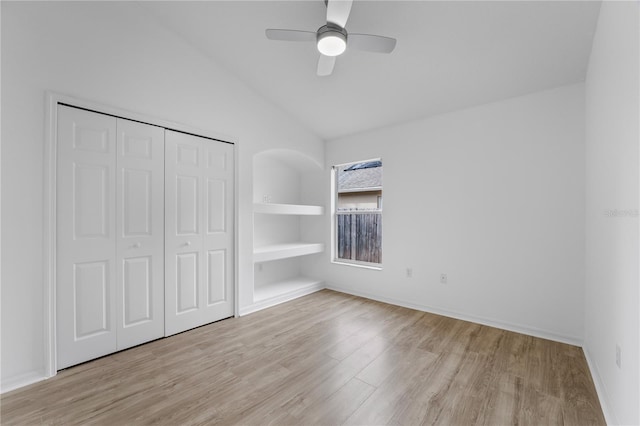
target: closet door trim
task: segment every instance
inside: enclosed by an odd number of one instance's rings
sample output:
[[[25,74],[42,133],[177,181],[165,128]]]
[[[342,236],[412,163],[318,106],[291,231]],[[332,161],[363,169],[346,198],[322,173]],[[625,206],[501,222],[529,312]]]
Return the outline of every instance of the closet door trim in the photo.
[[[48,91],[45,95],[45,116],[43,176],[43,259],[44,266],[43,287],[43,316],[44,364],[43,379],[57,375],[56,316],[56,250],[57,242],[56,229],[57,219],[56,215],[57,157],[57,134],[58,108],[59,104],[156,126],[175,131],[206,138],[235,145],[235,149],[234,222],[234,303],[234,314],[238,316],[238,215],[238,154],[239,141],[236,137],[204,130],[126,110],[54,92]]]

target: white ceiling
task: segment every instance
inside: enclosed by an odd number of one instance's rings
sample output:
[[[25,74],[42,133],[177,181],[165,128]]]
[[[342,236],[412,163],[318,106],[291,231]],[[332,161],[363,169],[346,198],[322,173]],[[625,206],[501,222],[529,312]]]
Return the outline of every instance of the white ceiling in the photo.
[[[397,38],[398,42],[394,53],[388,55],[349,50],[338,59],[333,75],[319,78],[315,73],[318,55],[314,44],[272,41],[265,39],[265,28],[300,29],[314,31],[325,23],[326,8],[322,0],[302,1],[255,1],[143,2],[140,6],[167,27],[231,72],[253,89],[289,113],[322,138],[330,139],[375,128],[577,82],[584,80],[600,3],[592,1],[355,1],[347,25],[349,32],[378,34]]]

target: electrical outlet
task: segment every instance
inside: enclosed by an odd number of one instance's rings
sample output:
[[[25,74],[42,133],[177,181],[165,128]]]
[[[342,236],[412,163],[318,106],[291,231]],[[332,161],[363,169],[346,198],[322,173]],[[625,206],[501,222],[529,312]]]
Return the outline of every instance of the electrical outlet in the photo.
[[[440,283],[442,284],[446,284],[447,282],[447,274],[440,274]]]
[[[408,267],[407,269],[406,267],[406,277],[408,278],[412,278],[413,276],[413,272],[412,268]]]
[[[618,368],[621,368],[621,349],[619,345],[617,343],[616,346],[616,364]]]

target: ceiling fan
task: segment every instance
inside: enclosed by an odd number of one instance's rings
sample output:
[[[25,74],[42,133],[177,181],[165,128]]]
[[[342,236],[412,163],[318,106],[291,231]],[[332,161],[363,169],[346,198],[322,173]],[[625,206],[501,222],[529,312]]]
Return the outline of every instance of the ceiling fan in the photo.
[[[327,76],[331,74],[335,65],[336,57],[344,53],[347,47],[371,52],[384,53],[390,53],[395,49],[396,39],[377,35],[361,34],[351,34],[347,32],[345,26],[351,10],[353,0],[324,0],[327,7],[327,23],[314,32],[310,31],[283,29],[269,29],[265,31],[267,38],[273,40],[315,42],[320,55],[317,67],[317,76]]]

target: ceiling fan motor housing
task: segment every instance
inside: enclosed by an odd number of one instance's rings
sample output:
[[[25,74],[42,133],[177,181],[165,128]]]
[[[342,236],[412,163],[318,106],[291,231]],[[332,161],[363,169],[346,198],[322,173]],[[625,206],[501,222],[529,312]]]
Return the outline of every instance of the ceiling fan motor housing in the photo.
[[[345,51],[347,42],[347,31],[343,28],[334,24],[328,23],[317,30],[317,46],[319,51],[326,56],[338,56]]]

